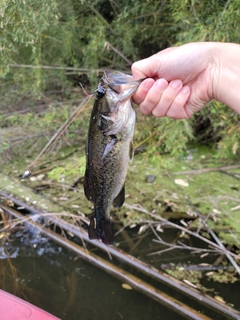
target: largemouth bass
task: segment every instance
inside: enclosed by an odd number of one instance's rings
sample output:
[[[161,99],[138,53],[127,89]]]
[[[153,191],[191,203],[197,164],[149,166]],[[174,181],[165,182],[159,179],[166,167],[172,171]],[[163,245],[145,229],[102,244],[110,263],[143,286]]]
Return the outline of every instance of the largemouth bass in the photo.
[[[116,71],[110,70],[106,70],[98,86],[96,98],[91,115],[86,148],[86,169],[84,183],[84,191],[87,199],[94,203],[94,209],[90,220],[89,235],[89,239],[99,239],[106,244],[111,244],[113,241],[113,234],[111,226],[110,214],[111,204],[115,207],[121,207],[125,199],[125,191],[124,185],[129,161],[132,161],[134,152],[132,139],[133,139],[135,120],[135,113],[131,105],[130,97],[134,94],[142,80],[134,80],[132,76]]]

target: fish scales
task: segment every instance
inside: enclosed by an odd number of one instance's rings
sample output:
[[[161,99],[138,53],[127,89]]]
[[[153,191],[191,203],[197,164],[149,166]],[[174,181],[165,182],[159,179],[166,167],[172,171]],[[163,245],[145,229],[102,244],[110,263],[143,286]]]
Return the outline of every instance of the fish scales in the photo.
[[[133,137],[135,121],[135,113],[131,105],[130,99],[138,87],[142,80],[135,81],[132,77],[123,73],[111,70],[106,70],[98,86],[97,95],[93,108],[90,120],[88,136],[86,148],[86,168],[84,184],[84,190],[87,198],[94,203],[94,209],[90,220],[89,233],[90,239],[99,239],[108,244],[113,243],[113,234],[111,226],[110,213],[111,205],[118,207],[123,206],[125,195],[124,184],[127,173],[128,163],[133,159],[133,145],[132,141]]]

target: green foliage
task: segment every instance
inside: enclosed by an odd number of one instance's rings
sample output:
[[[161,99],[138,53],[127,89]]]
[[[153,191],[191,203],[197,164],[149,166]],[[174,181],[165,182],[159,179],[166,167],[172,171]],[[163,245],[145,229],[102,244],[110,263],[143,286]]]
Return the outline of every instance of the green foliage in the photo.
[[[227,1],[223,0],[200,1],[196,0],[162,0],[158,1],[150,0],[145,1],[141,0],[130,1],[84,0],[79,1],[67,0],[50,1],[44,0],[2,0],[0,11],[0,36],[1,40],[0,49],[0,91],[4,105],[11,105],[14,100],[26,93],[40,94],[46,90],[60,89],[65,91],[69,86],[69,80],[86,73],[94,89],[102,71],[107,67],[128,71],[132,61],[149,56],[164,48],[193,41],[228,41],[240,43],[240,8],[238,0]],[[141,130],[136,138],[138,143],[146,139],[149,135],[153,137],[147,141],[152,145],[152,153],[157,150],[161,152],[181,153],[187,143],[195,137],[200,141],[217,143],[218,156],[238,156],[240,142],[238,125],[239,117],[234,115],[232,111],[213,101],[210,105],[187,122],[178,122],[170,120],[145,120],[141,122]],[[196,128],[202,127],[201,135]],[[18,65],[28,65],[24,68]],[[43,65],[47,68],[38,68]]]
[[[6,141],[2,141],[4,142],[1,142],[0,149],[0,153],[2,153],[6,150],[8,149],[9,145]]]
[[[168,118],[164,118],[158,119],[148,116],[148,117],[139,115],[138,117],[139,121],[137,122],[135,134],[135,148],[147,147],[147,153],[148,157],[154,161],[153,157],[159,156],[159,153],[171,153],[174,155],[179,155],[183,153],[186,149],[186,145],[189,141],[193,139],[192,130],[191,126],[189,126],[188,121],[184,120],[180,120],[174,121]]]
[[[86,165],[86,163],[85,156],[82,156],[75,161],[68,163],[64,166],[58,166],[52,170],[48,173],[48,177],[53,180],[60,181],[64,181],[67,179],[71,181],[73,180],[80,175],[80,176],[84,176]]]

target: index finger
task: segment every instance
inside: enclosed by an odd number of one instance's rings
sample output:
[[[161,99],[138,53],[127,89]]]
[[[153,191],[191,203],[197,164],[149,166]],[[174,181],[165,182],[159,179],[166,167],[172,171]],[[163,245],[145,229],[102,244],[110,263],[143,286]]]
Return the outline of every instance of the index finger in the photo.
[[[155,81],[153,79],[149,78],[147,78],[141,83],[136,92],[133,96],[132,98],[135,103],[139,105],[145,98],[148,92],[153,85]]]

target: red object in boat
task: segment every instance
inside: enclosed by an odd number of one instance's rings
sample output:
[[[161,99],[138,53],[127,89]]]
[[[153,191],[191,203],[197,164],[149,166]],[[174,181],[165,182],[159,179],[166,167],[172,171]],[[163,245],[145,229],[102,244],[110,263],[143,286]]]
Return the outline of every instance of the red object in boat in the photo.
[[[0,319],[3,320],[60,320],[60,319],[37,307],[13,295],[2,290],[0,290]]]

